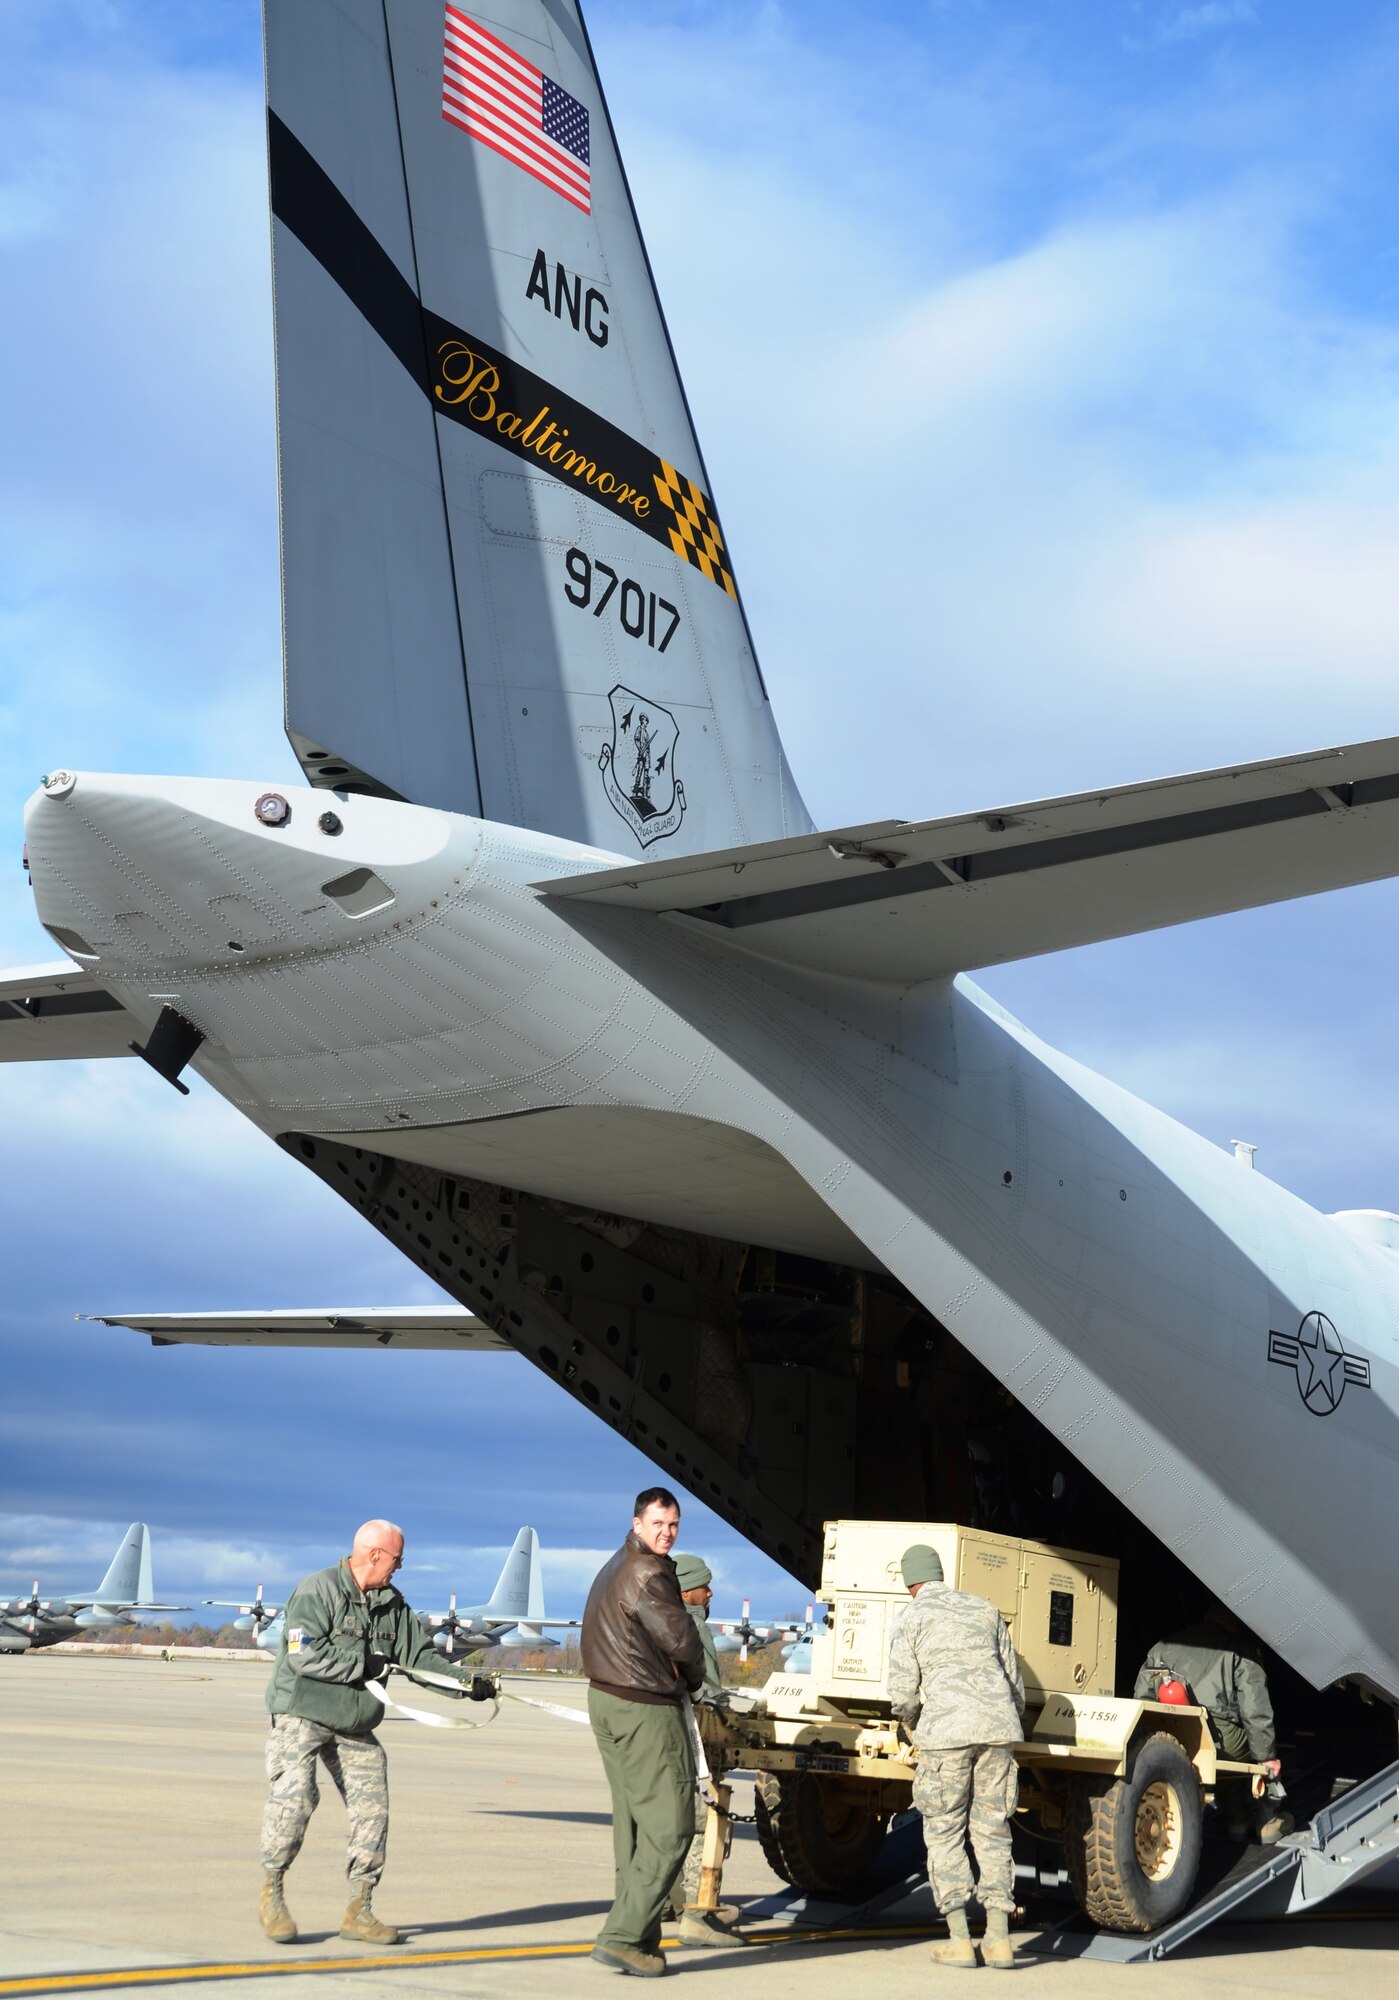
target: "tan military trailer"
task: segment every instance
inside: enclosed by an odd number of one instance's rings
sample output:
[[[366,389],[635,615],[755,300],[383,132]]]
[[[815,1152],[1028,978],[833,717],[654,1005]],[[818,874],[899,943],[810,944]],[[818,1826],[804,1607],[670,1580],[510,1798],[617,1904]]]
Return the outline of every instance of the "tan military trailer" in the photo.
[[[717,1906],[732,1772],[755,1773],[758,1837],[778,1876],[815,1897],[852,1888],[869,1872],[892,1816],[909,1807],[917,1751],[896,1732],[885,1681],[892,1622],[908,1600],[899,1567],[903,1550],[919,1541],[937,1549],[948,1584],[989,1599],[1005,1617],[1022,1669],[1028,1703],[1018,1811],[1063,1843],[1066,1873],[1084,1910],[1099,1926],[1125,1932],[1151,1932],[1180,1913],[1190,1901],[1200,1857],[1203,1811],[1221,1775],[1246,1777],[1261,1797],[1264,1767],[1220,1760],[1203,1709],[1115,1697],[1117,1561],[950,1524],[837,1521],[826,1524],[821,1593],[830,1610],[827,1629],[812,1640],[810,1674],[774,1673],[748,1711],[701,1712],[699,1725],[718,1809],[710,1814],[700,1907]]]

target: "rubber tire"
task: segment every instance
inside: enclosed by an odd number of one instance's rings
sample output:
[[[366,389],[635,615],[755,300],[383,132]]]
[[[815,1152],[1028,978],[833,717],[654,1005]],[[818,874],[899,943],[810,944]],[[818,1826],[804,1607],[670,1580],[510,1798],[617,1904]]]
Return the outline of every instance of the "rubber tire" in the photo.
[[[840,1893],[865,1881],[883,1845],[886,1821],[851,1804],[845,1812],[823,1810],[823,1773],[767,1773],[759,1774],[755,1788],[757,1834],[765,1857],[777,1877],[808,1894]]]
[[[1122,1778],[1078,1778],[1070,1788],[1065,1802],[1064,1845],[1067,1871],[1078,1901],[1090,1919],[1104,1929],[1140,1935],[1161,1928],[1188,1907],[1195,1885],[1202,1844],[1203,1806],[1198,1778],[1181,1744],[1169,1733],[1159,1732],[1144,1739],[1134,1750],[1129,1774]],[[1158,1782],[1173,1786],[1181,1809],[1181,1847],[1175,1864],[1167,1878],[1155,1881],[1145,1873],[1136,1855],[1135,1834],[1138,1808],[1147,1789]]]

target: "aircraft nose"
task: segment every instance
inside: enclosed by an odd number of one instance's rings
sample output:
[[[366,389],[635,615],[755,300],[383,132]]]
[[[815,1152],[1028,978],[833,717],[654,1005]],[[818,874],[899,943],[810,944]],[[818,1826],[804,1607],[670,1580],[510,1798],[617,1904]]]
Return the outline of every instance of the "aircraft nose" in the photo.
[[[67,953],[102,977],[149,979],[172,971],[324,949],[404,920],[440,891],[445,865],[459,875],[465,822],[429,809],[296,787],[223,780],[120,776],[63,769],[52,773],[26,805],[27,853],[40,920]]]

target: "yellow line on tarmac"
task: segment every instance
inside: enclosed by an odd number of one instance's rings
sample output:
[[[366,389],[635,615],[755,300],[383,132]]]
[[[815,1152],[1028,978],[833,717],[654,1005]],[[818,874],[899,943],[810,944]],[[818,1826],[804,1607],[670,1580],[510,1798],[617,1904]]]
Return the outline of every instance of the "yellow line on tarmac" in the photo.
[[[399,1952],[389,1956],[342,1956],[331,1958],[281,1958],[277,1960],[164,1966],[42,1975],[0,1980],[0,1995],[26,1995],[296,1974],[314,1974],[414,1966],[450,1965],[497,1960],[544,1959],[585,1954],[593,1948],[588,1944],[480,1948],[427,1952]]]
[[[416,1968],[507,1961],[536,1961],[585,1956],[594,1946],[589,1942],[546,1945],[511,1945],[436,1951],[397,1951],[391,1955],[320,1958],[281,1957],[274,1960],[157,1966],[0,1978],[0,1996],[40,1995],[295,1974],[325,1974],[408,1967]],[[927,1927],[911,1928],[857,1928],[823,1931],[782,1930],[748,1934],[753,1943],[774,1945],[925,1936]],[[674,1946],[674,1939],[663,1939],[662,1943]]]
[[[328,1974],[408,1967],[418,1968],[496,1962],[523,1962],[582,1957],[592,1951],[592,1941],[575,1943],[479,1947],[437,1951],[397,1951],[390,1955],[319,1958],[282,1957],[260,1961],[173,1965],[0,1978],[0,1998],[104,1990],[282,1975]],[[863,1926],[818,1930],[789,1926],[745,1932],[750,1945],[778,1947],[832,1943],[925,1938],[943,1930],[942,1923],[909,1926]],[[1334,1922],[1396,1921],[1395,1912],[1374,1909],[1345,1912],[1302,1911],[1284,1920],[1290,1925]],[[667,1937],[661,1944],[674,1948],[676,1941]]]

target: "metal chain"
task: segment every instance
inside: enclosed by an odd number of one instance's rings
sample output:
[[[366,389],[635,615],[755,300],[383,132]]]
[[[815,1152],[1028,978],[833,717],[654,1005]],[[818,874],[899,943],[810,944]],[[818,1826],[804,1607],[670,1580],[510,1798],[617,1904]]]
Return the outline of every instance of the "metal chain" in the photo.
[[[756,1812],[746,1814],[720,1807],[717,1802],[706,1794],[702,1794],[708,1808],[719,1813],[721,1817],[737,1824],[756,1824],[758,1817]]]

